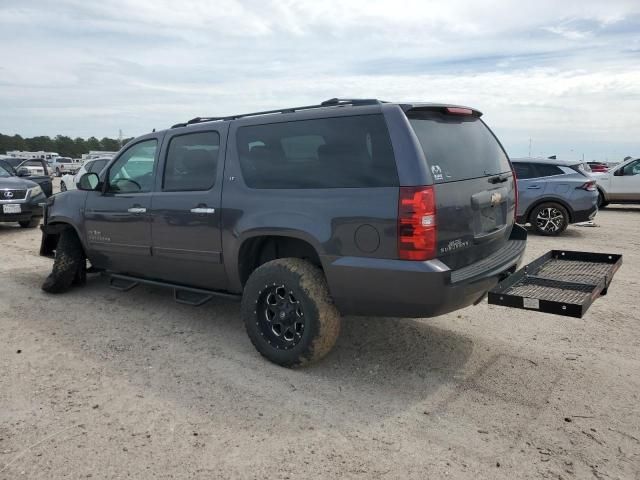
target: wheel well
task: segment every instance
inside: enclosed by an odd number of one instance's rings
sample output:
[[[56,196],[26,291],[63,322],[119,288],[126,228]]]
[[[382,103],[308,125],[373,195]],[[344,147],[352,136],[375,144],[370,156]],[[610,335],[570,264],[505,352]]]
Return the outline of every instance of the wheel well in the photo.
[[[526,213],[525,221],[530,222],[530,216],[534,209],[538,206],[544,203],[556,203],[561,205],[567,210],[569,217],[569,223],[573,223],[573,217],[574,215],[573,210],[565,201],[555,198],[546,198],[535,202],[532,206],[531,205]]]
[[[598,191],[601,195],[604,200],[607,201],[607,195],[604,189],[597,185],[597,187],[596,185]]]
[[[66,230],[71,230],[78,238],[82,246],[81,239],[74,227],[68,223],[60,222],[47,224],[42,241],[40,254],[44,256],[49,256],[53,255],[58,243],[61,233]]]
[[[247,239],[243,243],[240,248],[238,259],[239,272],[242,285],[244,285],[253,271],[266,262],[280,258],[300,258],[306,260],[319,267],[322,268],[320,259],[314,247],[306,241],[292,237],[274,236],[261,236]]]

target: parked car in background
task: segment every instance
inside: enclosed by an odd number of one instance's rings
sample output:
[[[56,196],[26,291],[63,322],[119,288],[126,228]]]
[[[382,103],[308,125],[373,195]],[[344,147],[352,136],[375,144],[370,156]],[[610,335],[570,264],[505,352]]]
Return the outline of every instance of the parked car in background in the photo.
[[[511,158],[517,176],[519,200],[517,216],[519,224],[531,224],[535,231],[543,235],[557,235],[563,232],[569,224],[583,222],[593,219],[597,212],[597,202],[598,196],[595,180],[585,171],[583,162],[567,161],[544,158]]]
[[[41,175],[34,174],[27,168],[21,167],[21,165],[24,161],[23,159],[5,158],[4,160],[0,160],[0,166],[12,173],[12,175],[28,179],[38,184],[42,189],[45,196],[49,197],[52,193],[52,182],[48,168],[45,160],[29,160],[29,162],[40,162],[45,173]]]
[[[597,183],[599,208],[604,208],[610,203],[640,203],[640,158],[628,160],[611,169],[606,173],[594,173],[593,176]]]
[[[605,173],[609,170],[607,164],[600,162],[587,162],[591,170],[591,172],[596,173]]]
[[[46,163],[47,162],[39,159],[32,159],[24,161],[18,165],[17,169],[18,171],[22,168],[26,168],[29,171],[30,175],[38,175],[42,176],[48,173],[48,168]]]
[[[91,172],[96,173],[100,173],[105,166],[109,162],[110,158],[99,158],[86,161],[84,163],[75,175],[69,174],[63,175],[61,179],[60,190],[64,191],[76,189],[76,184],[79,178],[85,173]]]
[[[46,198],[40,186],[29,179],[16,176],[13,171],[0,164],[0,222],[17,222],[22,228],[32,228],[38,225],[43,214],[43,209],[41,205],[45,202]]]
[[[74,174],[79,170],[81,165],[72,159],[68,157],[57,157],[52,164],[53,171],[57,177],[61,177],[65,173]]]

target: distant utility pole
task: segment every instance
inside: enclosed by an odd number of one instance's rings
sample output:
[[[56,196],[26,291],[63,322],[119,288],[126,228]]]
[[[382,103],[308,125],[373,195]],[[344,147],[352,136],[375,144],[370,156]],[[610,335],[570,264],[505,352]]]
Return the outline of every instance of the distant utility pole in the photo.
[[[123,134],[122,129],[119,129],[119,135],[118,139],[120,147],[122,147],[123,139]]]
[[[530,136],[529,143],[529,152],[528,157],[531,157],[531,154],[532,140]]]

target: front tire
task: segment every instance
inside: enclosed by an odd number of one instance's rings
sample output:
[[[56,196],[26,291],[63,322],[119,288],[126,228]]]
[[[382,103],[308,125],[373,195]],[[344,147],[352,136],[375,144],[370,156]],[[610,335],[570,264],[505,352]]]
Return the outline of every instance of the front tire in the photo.
[[[242,300],[242,314],[248,336],[259,353],[272,362],[285,367],[295,367],[317,361],[325,356],[333,347],[339,334],[340,326],[340,314],[334,305],[322,270],[305,260],[294,258],[285,258],[267,262],[253,272],[246,283]]]
[[[537,206],[532,210],[529,221],[537,233],[547,236],[555,236],[560,234],[565,231],[569,223],[570,218],[566,208],[559,204],[554,202],[546,202]]]
[[[67,189],[66,185],[64,181],[61,181],[60,188],[62,192],[68,191],[67,190]]]
[[[25,221],[20,221],[18,222],[21,228],[34,228],[38,226],[40,222],[40,217],[34,217],[29,220]]]
[[[42,286],[42,290],[49,293],[63,293],[69,290],[74,283],[79,284],[85,283],[86,275],[86,259],[82,245],[75,232],[71,229],[66,229],[60,235],[55,251],[55,258],[53,268],[51,273],[47,278]]]

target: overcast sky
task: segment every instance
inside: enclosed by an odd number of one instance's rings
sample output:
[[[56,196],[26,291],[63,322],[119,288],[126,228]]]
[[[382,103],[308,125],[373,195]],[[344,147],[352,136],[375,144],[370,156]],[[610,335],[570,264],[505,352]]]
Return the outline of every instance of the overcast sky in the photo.
[[[116,136],[135,136],[198,116],[209,116],[315,103],[335,96],[448,102],[476,106],[501,139],[511,156],[527,155],[531,137],[533,154],[609,159],[640,154],[640,1],[606,0],[513,2],[487,1],[261,0],[188,1],[140,0],[0,0],[0,133],[24,135]]]

